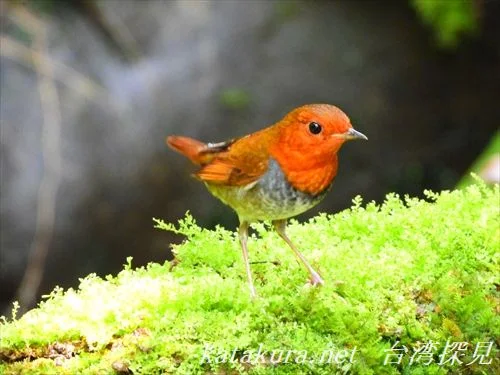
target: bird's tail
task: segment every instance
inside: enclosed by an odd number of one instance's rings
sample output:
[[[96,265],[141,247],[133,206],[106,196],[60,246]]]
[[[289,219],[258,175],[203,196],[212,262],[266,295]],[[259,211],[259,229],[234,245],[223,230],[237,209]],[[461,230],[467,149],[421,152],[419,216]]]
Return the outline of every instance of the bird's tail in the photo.
[[[232,144],[239,139],[235,138],[224,142],[214,143],[205,143],[188,137],[180,136],[168,136],[166,142],[171,148],[187,157],[189,159],[195,164],[203,166],[210,163],[216,157],[222,153],[228,151]]]
[[[233,141],[233,140],[227,142],[215,143],[204,143],[192,138],[175,135],[167,136],[167,144],[174,150],[182,154],[194,163],[194,164],[203,165],[210,163],[216,155],[221,152],[226,151]]]
[[[178,136],[170,136],[166,138],[166,142],[169,147],[185,156],[195,164],[201,165],[206,163],[206,156],[204,152],[207,148],[207,144],[194,139],[188,137]]]

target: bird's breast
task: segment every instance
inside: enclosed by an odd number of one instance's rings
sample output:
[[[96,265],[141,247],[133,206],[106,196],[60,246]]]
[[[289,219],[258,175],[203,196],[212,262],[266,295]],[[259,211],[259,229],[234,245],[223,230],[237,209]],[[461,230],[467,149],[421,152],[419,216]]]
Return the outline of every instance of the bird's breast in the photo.
[[[260,179],[245,186],[226,186],[211,184],[207,183],[208,189],[217,197],[236,211],[241,220],[251,221],[266,220],[274,220],[290,218],[304,212],[318,204],[324,197],[329,189],[329,186],[317,195],[312,195],[298,190],[291,185],[286,178],[280,166],[275,160],[271,158],[267,170]]]

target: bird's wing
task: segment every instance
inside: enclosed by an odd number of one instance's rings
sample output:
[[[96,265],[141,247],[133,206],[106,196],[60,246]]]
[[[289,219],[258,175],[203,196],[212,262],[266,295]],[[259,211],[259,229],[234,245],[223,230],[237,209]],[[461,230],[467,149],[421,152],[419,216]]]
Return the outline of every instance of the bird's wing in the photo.
[[[220,184],[232,186],[241,186],[249,184],[259,179],[267,171],[269,157],[268,146],[265,137],[260,137],[255,134],[227,142],[212,144],[203,152],[213,153],[213,157],[210,162],[202,166],[201,170],[194,175],[203,181],[215,184]]]

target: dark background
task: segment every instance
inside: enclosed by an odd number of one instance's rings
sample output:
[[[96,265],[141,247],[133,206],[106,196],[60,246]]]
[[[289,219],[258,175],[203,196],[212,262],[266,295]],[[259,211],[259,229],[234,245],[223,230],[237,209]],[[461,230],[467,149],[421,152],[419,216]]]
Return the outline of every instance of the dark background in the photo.
[[[9,313],[12,299],[20,299],[22,308],[29,308],[56,285],[76,287],[79,279],[92,272],[102,276],[120,271],[127,256],[133,256],[133,266],[170,259],[170,243],[183,240],[153,228],[152,216],[175,222],[189,209],[200,225],[210,228],[219,223],[233,230],[237,224],[236,215],[210,195],[202,185],[188,175],[195,170],[187,160],[166,148],[164,141],[168,134],[182,134],[208,141],[220,141],[252,132],[275,122],[293,108],[302,104],[323,102],[337,105],[349,115],[356,129],[368,135],[369,142],[348,143],[341,151],[339,172],[331,193],[319,206],[298,218],[302,221],[320,211],[334,212],[348,207],[355,194],[380,202],[388,191],[421,196],[423,189],[452,189],[497,131],[500,117],[500,9],[498,1],[472,1],[473,30],[444,40],[410,3],[374,1],[132,1],[67,2],[33,1],[22,4],[2,0],[0,77],[1,153],[1,239],[0,312]]]

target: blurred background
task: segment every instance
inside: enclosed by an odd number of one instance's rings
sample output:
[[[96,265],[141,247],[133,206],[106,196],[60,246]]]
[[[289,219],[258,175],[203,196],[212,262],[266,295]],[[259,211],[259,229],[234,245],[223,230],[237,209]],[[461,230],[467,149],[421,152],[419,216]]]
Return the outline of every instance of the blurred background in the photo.
[[[175,222],[189,210],[201,226],[212,228],[218,223],[232,230],[238,225],[236,215],[209,194],[204,186],[189,176],[195,169],[187,160],[164,146],[168,134],[182,134],[208,141],[220,141],[249,133],[274,123],[295,106],[323,102],[337,105],[349,115],[355,128],[369,136],[369,142],[347,144],[341,151],[340,170],[330,195],[316,208],[298,218],[304,220],[320,211],[332,213],[349,207],[355,194],[380,202],[389,191],[421,197],[423,189],[454,189],[472,168],[491,182],[499,179],[500,65],[500,1],[477,0],[345,1],[228,1],[36,0],[26,1],[0,0],[1,13],[0,84],[1,147],[0,314],[9,315],[13,300],[20,300],[22,311],[33,306],[57,285],[76,288],[78,279],[94,272],[101,276],[117,273],[130,255],[134,266],[171,259],[170,245],[183,239],[153,228],[152,216]]]

